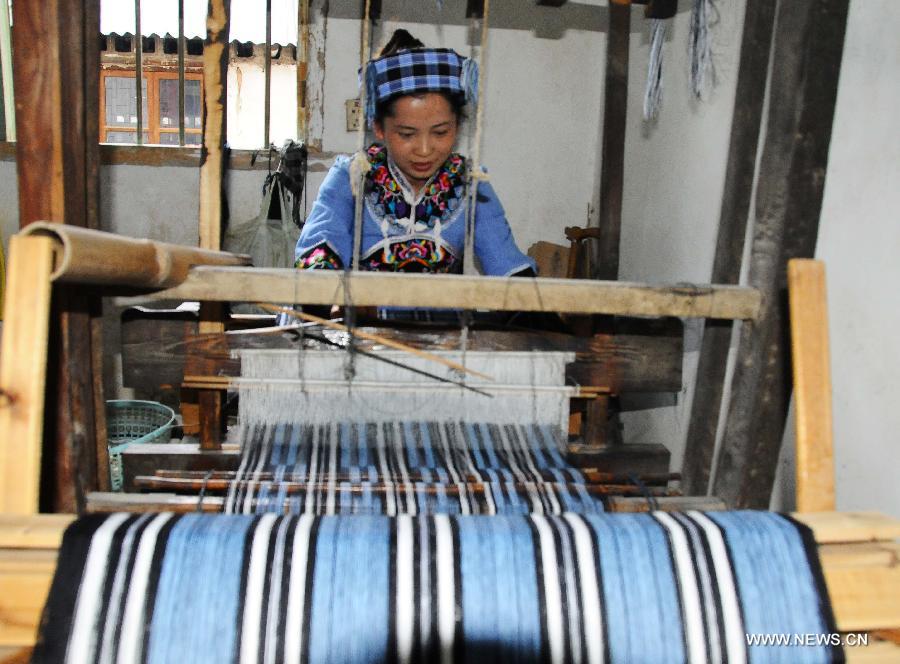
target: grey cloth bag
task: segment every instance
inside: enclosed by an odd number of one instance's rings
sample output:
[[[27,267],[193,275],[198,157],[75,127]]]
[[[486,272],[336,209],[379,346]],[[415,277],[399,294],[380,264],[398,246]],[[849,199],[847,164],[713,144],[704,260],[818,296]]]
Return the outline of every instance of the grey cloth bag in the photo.
[[[290,208],[283,195],[281,182],[273,173],[265,179],[259,213],[256,218],[230,226],[226,232],[223,242],[223,247],[226,251],[251,255],[254,267],[266,267],[287,268],[293,266],[295,247],[301,230],[293,223]],[[245,303],[232,306],[232,311],[239,313],[269,313]],[[273,195],[278,197],[281,219],[268,218]]]

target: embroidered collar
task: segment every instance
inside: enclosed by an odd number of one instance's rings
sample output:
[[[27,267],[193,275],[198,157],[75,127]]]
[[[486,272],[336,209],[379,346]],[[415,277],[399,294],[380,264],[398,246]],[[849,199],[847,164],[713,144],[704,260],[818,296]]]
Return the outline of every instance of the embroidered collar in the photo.
[[[427,181],[416,197],[407,180],[388,154],[384,146],[374,144],[365,151],[371,167],[366,177],[366,203],[374,219],[381,224],[382,233],[386,237],[391,234],[433,230],[439,237],[441,226],[455,220],[464,207],[466,160],[457,153],[452,153],[445,162]]]

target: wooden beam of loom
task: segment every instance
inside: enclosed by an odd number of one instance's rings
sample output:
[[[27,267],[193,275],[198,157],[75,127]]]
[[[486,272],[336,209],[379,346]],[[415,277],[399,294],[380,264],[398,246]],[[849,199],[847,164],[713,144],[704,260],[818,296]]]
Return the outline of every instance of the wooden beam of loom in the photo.
[[[894,629],[900,627],[900,570],[893,539],[900,536],[900,521],[876,514],[856,513],[811,513],[792,516],[811,527],[818,543],[826,582],[839,629],[843,631]],[[70,515],[35,514],[28,516],[0,515],[0,647],[27,646],[33,645],[44,601],[48,592],[63,531],[75,517]],[[866,647],[847,650],[848,656],[865,656]],[[196,510],[196,498],[190,498],[189,511]]]
[[[759,292],[749,288],[733,286],[701,285],[658,286],[625,282],[608,282],[587,280],[541,279],[446,275],[401,274],[265,268],[234,268],[199,266],[192,269],[181,285],[144,296],[120,298],[116,302],[126,305],[163,300],[198,300],[251,302],[262,301],[289,304],[340,304],[351,302],[356,306],[408,306],[469,309],[482,308],[500,311],[538,311],[595,314],[753,319],[760,306]]]

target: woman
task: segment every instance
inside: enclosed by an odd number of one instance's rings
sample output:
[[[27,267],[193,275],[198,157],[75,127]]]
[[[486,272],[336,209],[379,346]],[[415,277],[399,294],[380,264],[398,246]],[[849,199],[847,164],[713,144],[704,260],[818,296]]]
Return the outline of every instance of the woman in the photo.
[[[414,272],[461,272],[464,251],[467,203],[465,158],[453,151],[466,101],[472,101],[477,84],[476,64],[448,49],[429,49],[404,30],[397,30],[376,60],[370,61],[366,73],[368,103],[366,115],[379,142],[353,157],[339,157],[324,180],[296,247],[295,266],[304,269],[338,269],[351,265],[353,258],[355,200],[360,174],[365,172],[362,239],[359,253],[361,269]],[[534,275],[534,263],[517,248],[501,205],[489,183],[479,183],[474,224],[474,250],[485,275]]]

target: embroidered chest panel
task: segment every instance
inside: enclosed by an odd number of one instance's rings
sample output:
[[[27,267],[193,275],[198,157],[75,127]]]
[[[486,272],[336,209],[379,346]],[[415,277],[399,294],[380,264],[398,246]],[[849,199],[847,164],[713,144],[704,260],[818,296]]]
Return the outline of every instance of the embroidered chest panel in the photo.
[[[385,236],[430,230],[454,221],[464,209],[466,162],[461,155],[454,152],[428,181],[416,200],[410,201],[412,195],[401,173],[391,167],[386,148],[377,144],[369,147],[366,152],[371,167],[366,177],[366,203],[369,213],[380,226]]]

